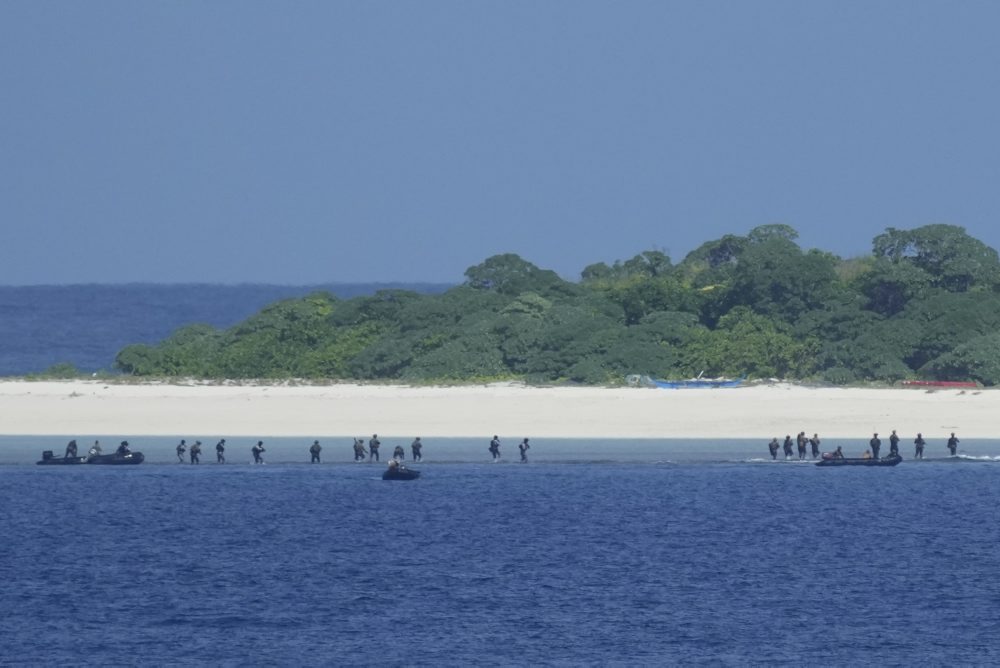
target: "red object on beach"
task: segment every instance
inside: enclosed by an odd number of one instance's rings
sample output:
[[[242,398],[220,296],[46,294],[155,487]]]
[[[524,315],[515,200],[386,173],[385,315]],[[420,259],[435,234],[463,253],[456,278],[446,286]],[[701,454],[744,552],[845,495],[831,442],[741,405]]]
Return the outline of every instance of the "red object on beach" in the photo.
[[[979,386],[975,381],[940,381],[918,380],[904,380],[900,383],[907,386],[930,387],[961,388],[975,388]]]

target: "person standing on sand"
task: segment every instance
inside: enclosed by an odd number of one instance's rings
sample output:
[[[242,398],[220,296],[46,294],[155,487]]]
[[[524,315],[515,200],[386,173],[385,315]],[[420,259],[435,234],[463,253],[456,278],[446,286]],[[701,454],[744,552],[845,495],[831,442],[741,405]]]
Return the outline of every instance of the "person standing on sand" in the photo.
[[[522,442],[519,444],[520,458],[521,463],[525,463],[528,461],[527,456],[527,451],[530,447],[528,438],[524,438]]]
[[[314,443],[310,446],[309,451],[311,455],[311,463],[320,463],[320,453],[322,448],[318,440],[314,440]]]
[[[821,442],[816,432],[814,435],[809,441],[811,448],[811,454],[813,459],[819,458],[820,454],[819,446]]]
[[[215,447],[217,454],[217,463],[223,464],[226,462],[224,453],[225,451],[225,439],[221,439]]]
[[[898,456],[899,454],[898,444],[900,439],[895,429],[893,429],[889,439],[890,443],[890,456]]]
[[[380,461],[379,452],[380,442],[378,439],[377,434],[373,434],[373,435],[369,442],[369,461]]]
[[[497,435],[494,435],[493,439],[490,441],[489,450],[492,456],[493,461],[496,462],[500,460],[500,442]]]
[[[914,459],[923,459],[923,455],[924,451],[925,441],[923,438],[921,433],[918,433],[916,439],[914,440],[915,448],[915,452]]]
[[[179,463],[184,463],[184,455],[187,449],[186,442],[183,438],[176,447],[176,452],[178,457]]]
[[[874,433],[873,437],[870,441],[870,446],[872,454],[874,459],[879,459],[879,452],[881,444],[881,441],[878,437],[878,433]]]
[[[955,456],[957,452],[957,446],[960,440],[956,437],[954,432],[952,432],[950,437],[947,442],[947,446],[950,452],[951,456]]]
[[[422,453],[421,455],[422,445],[421,438],[417,436],[411,444],[411,448],[412,458],[414,462],[422,461]]]

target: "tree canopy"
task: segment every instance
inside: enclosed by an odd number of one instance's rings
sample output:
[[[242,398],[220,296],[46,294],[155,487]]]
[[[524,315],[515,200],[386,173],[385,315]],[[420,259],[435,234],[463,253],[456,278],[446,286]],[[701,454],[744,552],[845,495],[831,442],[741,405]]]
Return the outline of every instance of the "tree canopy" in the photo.
[[[1000,263],[997,252],[956,226],[935,224],[904,231],[890,227],[873,239],[871,256],[844,259],[818,249],[803,249],[797,244],[798,232],[786,225],[767,225],[704,243],[675,264],[662,250],[646,250],[629,259],[588,265],[575,283],[511,253],[493,256],[466,270],[464,283],[435,296],[394,289],[343,301],[324,291],[274,304],[225,331],[193,323],[157,345],[130,345],[118,353],[115,366],[124,373],[142,376],[187,376],[205,378],[391,379],[413,381],[462,381],[517,378],[543,382],[614,383],[633,373],[666,378],[703,374],[810,379],[841,383],[906,379],[973,380],[990,385],[1000,382],[1000,353],[996,332],[1000,323]]]

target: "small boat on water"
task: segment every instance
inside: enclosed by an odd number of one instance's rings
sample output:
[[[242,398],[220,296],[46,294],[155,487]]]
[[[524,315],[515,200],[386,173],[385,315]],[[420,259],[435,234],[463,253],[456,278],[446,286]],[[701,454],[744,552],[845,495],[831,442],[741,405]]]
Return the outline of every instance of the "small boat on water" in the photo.
[[[142,452],[132,452],[91,455],[83,457],[56,457],[51,450],[43,451],[42,459],[35,464],[40,465],[139,465],[145,460]]]
[[[902,457],[898,455],[892,455],[878,459],[872,458],[835,458],[829,453],[824,453],[823,458],[815,463],[816,466],[832,467],[839,466],[896,466],[902,461]]]
[[[390,465],[382,475],[382,480],[414,480],[420,476],[420,472],[416,470],[408,468],[401,464],[396,465]]]
[[[122,454],[116,453],[112,454],[94,455],[87,458],[87,464],[100,465],[136,465],[141,464],[144,460],[144,456],[142,452],[129,452]]]
[[[87,457],[72,456],[56,457],[51,449],[42,452],[42,459],[36,463],[39,465],[81,465],[87,463]]]

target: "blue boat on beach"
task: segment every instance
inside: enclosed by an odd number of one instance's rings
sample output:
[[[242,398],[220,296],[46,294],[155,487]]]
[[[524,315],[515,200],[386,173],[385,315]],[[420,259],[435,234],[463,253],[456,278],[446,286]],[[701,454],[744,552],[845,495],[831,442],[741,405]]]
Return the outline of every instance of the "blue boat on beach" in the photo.
[[[704,378],[700,375],[696,378],[677,380],[671,380],[655,379],[648,376],[631,375],[626,378],[627,383],[632,386],[643,386],[667,389],[701,389],[724,388],[733,388],[741,386],[747,377],[735,378]]]

